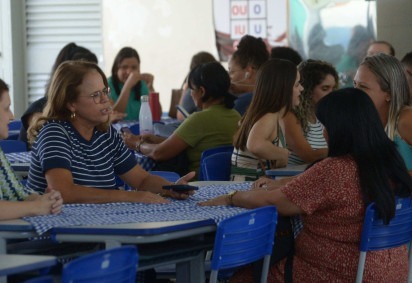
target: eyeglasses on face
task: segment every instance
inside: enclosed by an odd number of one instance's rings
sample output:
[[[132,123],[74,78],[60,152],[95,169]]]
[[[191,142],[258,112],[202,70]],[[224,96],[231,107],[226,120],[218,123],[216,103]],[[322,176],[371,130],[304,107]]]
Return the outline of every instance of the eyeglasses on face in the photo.
[[[97,104],[99,104],[103,102],[103,97],[108,97],[108,96],[110,92],[110,88],[108,87],[106,87],[101,90],[97,91],[96,91],[92,93],[87,95],[83,95],[83,97],[89,97],[93,98],[94,102]]]

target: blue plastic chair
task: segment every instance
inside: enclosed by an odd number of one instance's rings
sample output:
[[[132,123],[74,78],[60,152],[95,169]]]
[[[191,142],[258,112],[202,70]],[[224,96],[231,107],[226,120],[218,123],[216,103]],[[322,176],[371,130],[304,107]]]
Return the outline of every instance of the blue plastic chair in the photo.
[[[261,282],[266,282],[269,268],[270,259],[275,237],[275,231],[277,220],[277,210],[273,205],[255,209],[234,216],[224,220],[218,224],[211,263],[210,283],[216,282],[219,269],[225,269],[239,267],[264,258],[264,261],[262,269]]]
[[[153,174],[151,175],[156,175],[162,177],[171,182],[176,182],[180,177],[178,173],[170,171],[150,171],[149,173]]]
[[[21,120],[13,120],[8,124],[8,128],[9,134],[7,138],[7,140],[17,140],[19,135],[22,124]]]
[[[412,242],[412,198],[407,198],[403,199],[399,198],[396,202],[396,209],[395,216],[388,225],[384,225],[382,219],[378,218],[376,208],[374,202],[367,207],[361,236],[360,249],[360,254],[356,282],[358,283],[362,282],[367,251],[373,251],[392,248],[407,244]],[[409,248],[409,267],[408,282],[411,282],[412,266],[411,255],[411,251]]]
[[[62,283],[88,282],[89,283],[114,282],[135,283],[138,259],[138,254],[135,246],[124,246],[116,248],[100,251],[80,257],[70,262],[63,267],[62,276]]]
[[[24,281],[24,283],[53,283],[54,281],[53,277],[49,275],[47,276],[42,276],[31,279]]]
[[[203,160],[202,166],[203,176],[203,180],[208,181],[230,181],[231,165],[231,160],[232,152],[220,152],[211,155],[207,157]]]
[[[26,152],[27,151],[27,147],[25,142],[17,140],[0,140],[0,146],[4,153],[22,152]]]
[[[231,152],[232,154],[234,147],[231,145],[223,145],[225,146],[220,146],[208,149],[202,152],[200,162],[200,169],[199,173],[198,180],[201,181],[205,180],[204,177],[202,166],[204,159],[209,156],[216,153],[225,152]]]
[[[20,120],[12,120],[14,121],[10,121],[10,123],[8,125],[8,129],[11,130],[16,131],[21,129],[22,125],[22,121]]]
[[[137,124],[135,124],[129,127],[131,131],[134,135],[139,135],[140,133],[140,127],[138,122]]]

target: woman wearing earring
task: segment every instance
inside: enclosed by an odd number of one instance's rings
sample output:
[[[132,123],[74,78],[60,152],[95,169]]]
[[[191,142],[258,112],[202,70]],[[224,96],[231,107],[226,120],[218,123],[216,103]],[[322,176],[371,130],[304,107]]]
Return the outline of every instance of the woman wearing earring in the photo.
[[[49,92],[49,98],[43,114],[29,130],[29,136],[33,144],[32,158],[28,178],[27,187],[39,192],[43,192],[45,187],[53,188],[60,191],[66,203],[95,203],[120,202],[168,203],[161,195],[180,199],[184,199],[194,192],[183,194],[163,190],[161,186],[171,184],[163,178],[151,175],[140,167],[131,153],[125,146],[117,132],[109,123],[109,116],[111,112],[108,83],[103,71],[96,65],[91,63],[78,61],[68,61],[59,66],[52,79]],[[116,186],[116,175],[136,191],[120,191]],[[178,183],[185,183],[194,176],[194,172],[181,178]]]
[[[381,53],[380,54],[365,58],[357,70],[354,80],[354,86],[366,92],[371,98],[377,109],[388,137],[396,143],[410,173],[412,176],[412,110],[408,82],[401,63],[395,57]]]

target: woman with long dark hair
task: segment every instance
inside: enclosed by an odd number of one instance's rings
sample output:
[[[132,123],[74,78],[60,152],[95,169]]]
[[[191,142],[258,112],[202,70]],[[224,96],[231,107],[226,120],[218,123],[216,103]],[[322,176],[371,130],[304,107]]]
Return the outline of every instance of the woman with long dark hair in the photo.
[[[239,129],[234,137],[234,151],[232,157],[232,180],[255,180],[264,170],[273,168],[284,167],[287,165],[289,152],[285,147],[285,143],[280,125],[280,121],[291,108],[299,103],[299,95],[303,89],[300,83],[300,76],[295,65],[287,60],[277,59],[271,59],[263,65],[257,73],[256,86],[250,106],[241,120]]]
[[[335,91],[321,99],[317,108],[316,115],[325,128],[324,134],[329,146],[328,158],[317,163],[283,187],[258,189],[244,192],[234,192],[229,195],[224,195],[208,201],[200,205],[229,205],[252,208],[270,205],[275,205],[281,215],[302,215],[303,228],[295,240],[295,254],[293,260],[293,282],[354,282],[356,277],[360,238],[366,206],[372,202],[376,204],[380,216],[386,224],[393,218],[395,211],[395,197],[411,197],[412,182],[405,165],[394,144],[387,136],[380,122],[380,118],[372,101],[364,92],[358,89],[349,88]],[[366,259],[365,282],[406,282],[408,270],[407,246],[370,253]],[[269,282],[283,282],[283,269],[285,260],[271,267]],[[243,282],[248,281],[243,273]]]

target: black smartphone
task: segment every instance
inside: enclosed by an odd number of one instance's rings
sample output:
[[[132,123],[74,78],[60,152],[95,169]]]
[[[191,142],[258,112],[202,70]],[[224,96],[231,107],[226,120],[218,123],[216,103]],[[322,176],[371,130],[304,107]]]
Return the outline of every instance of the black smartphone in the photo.
[[[163,189],[169,190],[173,190],[177,192],[181,192],[194,190],[198,190],[198,188],[199,187],[195,186],[180,184],[177,184],[173,185],[167,185],[163,186]]]
[[[120,129],[121,133],[130,133],[131,134],[132,133],[129,127],[123,127]]]

